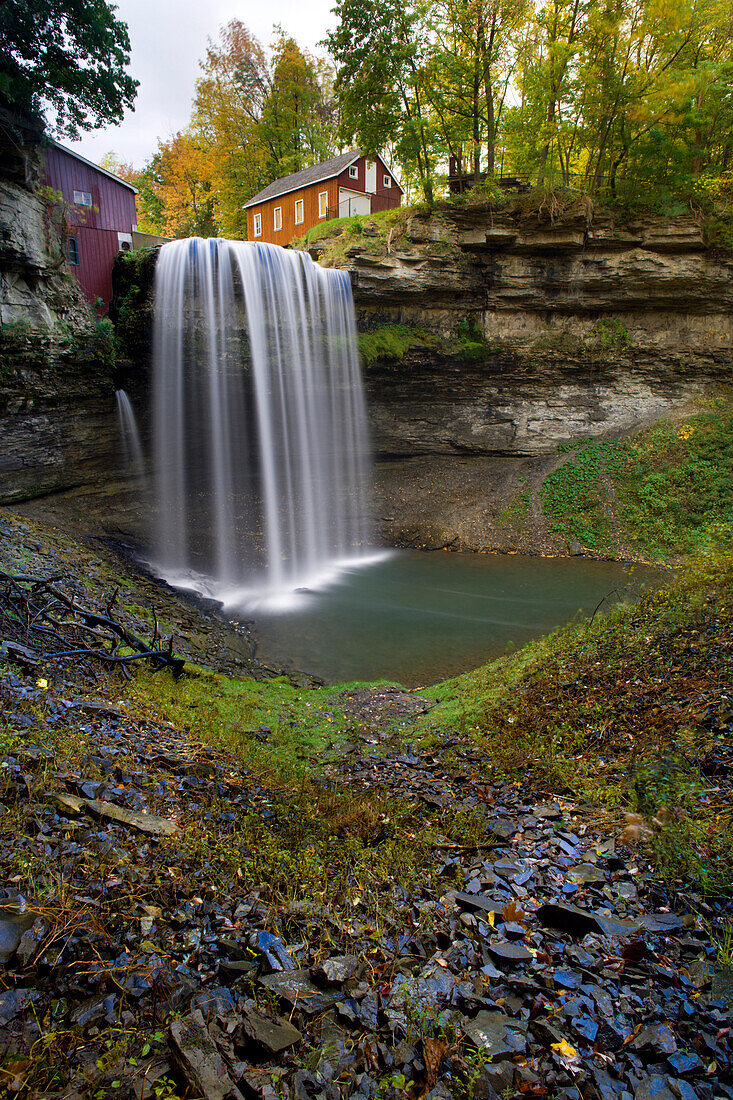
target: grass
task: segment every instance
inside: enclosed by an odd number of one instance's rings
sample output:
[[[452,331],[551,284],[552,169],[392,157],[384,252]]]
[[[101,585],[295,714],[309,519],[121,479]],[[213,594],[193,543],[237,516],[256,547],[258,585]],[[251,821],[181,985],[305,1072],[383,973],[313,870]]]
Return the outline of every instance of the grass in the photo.
[[[134,702],[143,713],[160,714],[199,741],[235,752],[257,776],[270,782],[293,787],[308,780],[316,757],[322,759],[331,743],[343,737],[350,723],[337,701],[338,693],[360,685],[303,689],[294,687],[286,677],[276,677],[262,682],[249,679],[236,679],[188,664],[184,675],[177,683],[170,678],[140,671],[129,690]]]
[[[540,492],[542,506],[552,531],[597,552],[656,561],[698,553],[714,538],[718,527],[733,523],[733,409],[727,398],[721,398],[707,409],[680,422],[664,420],[629,440],[609,441],[584,440],[558,449],[569,457],[544,480]]]
[[[389,324],[376,326],[360,333],[358,339],[361,357],[367,367],[379,362],[389,362],[396,365],[411,351],[418,348],[434,349],[436,355],[460,358],[464,360],[480,359],[493,352],[504,350],[500,341],[487,342],[477,325],[475,318],[470,317],[458,323],[449,334],[407,325]]]
[[[438,343],[438,336],[430,331],[402,325],[382,325],[361,333],[358,337],[359,349],[363,361],[367,367],[380,360],[401,360],[409,350],[416,348],[435,347]]]

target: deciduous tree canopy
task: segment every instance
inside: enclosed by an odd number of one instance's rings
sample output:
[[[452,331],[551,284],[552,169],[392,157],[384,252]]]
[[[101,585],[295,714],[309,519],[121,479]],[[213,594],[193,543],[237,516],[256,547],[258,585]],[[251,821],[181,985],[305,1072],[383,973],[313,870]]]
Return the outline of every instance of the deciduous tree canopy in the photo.
[[[12,115],[30,117],[40,126],[45,124],[59,136],[78,137],[81,131],[120,121],[125,107],[132,107],[138,83],[124,70],[129,62],[130,44],[126,25],[114,17],[113,8],[103,0],[3,0],[0,10],[0,102]]]

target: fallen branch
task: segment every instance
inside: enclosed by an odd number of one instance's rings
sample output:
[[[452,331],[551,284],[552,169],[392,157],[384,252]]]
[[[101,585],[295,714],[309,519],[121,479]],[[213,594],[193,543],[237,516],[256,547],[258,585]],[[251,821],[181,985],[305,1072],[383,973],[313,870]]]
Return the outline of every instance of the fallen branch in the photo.
[[[86,607],[58,587],[59,575],[46,578],[24,575],[15,576],[0,571],[0,622],[4,636],[2,652],[10,659],[32,668],[37,662],[80,657],[119,667],[122,672],[129,677],[128,665],[138,660],[149,660],[154,669],[170,668],[175,678],[182,672],[185,660],[173,654],[173,636],[161,637],[157,616],[153,613],[154,626],[150,642],[145,642],[115,618],[114,609],[119,589],[113,590],[107,600],[103,612]],[[44,648],[53,640],[57,647],[51,651]]]

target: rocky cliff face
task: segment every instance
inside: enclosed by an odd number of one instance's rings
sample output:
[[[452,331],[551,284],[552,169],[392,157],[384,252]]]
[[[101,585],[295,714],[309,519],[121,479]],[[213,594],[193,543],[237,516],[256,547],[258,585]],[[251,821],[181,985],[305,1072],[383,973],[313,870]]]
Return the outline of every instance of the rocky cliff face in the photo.
[[[501,517],[518,493],[538,484],[562,458],[557,446],[587,436],[618,435],[688,405],[702,393],[731,380],[733,357],[733,258],[707,249],[699,224],[690,218],[616,225],[608,213],[502,210],[476,205],[428,214],[399,211],[388,222],[343,230],[310,246],[314,257],[350,270],[361,332],[399,331],[400,349],[369,355],[365,374],[374,443],[377,453],[378,512],[385,537],[397,543],[487,549],[514,546]],[[16,309],[25,291],[43,290],[27,308],[25,326],[5,325],[0,355],[0,427],[5,441],[0,471],[0,500],[16,499],[103,477],[119,469],[113,397],[116,372],[89,328],[63,323],[63,295],[47,288],[70,285],[59,270],[41,200],[21,182],[9,181],[10,206],[18,215],[4,215],[3,283],[6,307]],[[117,329],[126,353],[141,372],[138,408],[144,408],[154,255],[124,258],[117,270]]]
[[[73,276],[64,268],[64,215],[41,185],[39,159],[33,150],[3,148],[0,184],[0,470],[0,504],[78,484],[107,472],[115,460],[116,443],[112,418],[114,395],[113,372],[114,352],[112,331],[97,324]]]
[[[350,268],[361,325],[391,321],[449,330],[465,316],[472,315],[488,343],[505,342],[514,350],[539,358],[555,351],[585,353],[584,345],[621,344],[630,351],[669,357],[675,363],[690,356],[698,363],[728,363],[733,345],[733,256],[718,255],[706,247],[701,227],[695,219],[651,220],[616,226],[608,214],[571,213],[553,225],[541,213],[528,217],[517,210],[504,213],[480,206],[409,216],[394,235],[365,235],[344,244],[337,261]],[[329,241],[314,244],[312,253],[328,258]]]
[[[525,488],[559,462],[558,445],[589,436],[617,436],[687,405],[699,395],[733,378],[733,258],[707,249],[699,223],[691,218],[615,225],[609,214],[592,215],[587,208],[558,214],[555,222],[543,210],[529,215],[519,207],[502,212],[478,205],[408,216],[386,228],[365,226],[359,235],[319,240],[310,251],[324,262],[349,267],[361,329],[378,334],[383,326],[398,326],[403,335],[418,332],[425,338],[398,359],[377,355],[367,369],[367,387],[378,466],[379,508],[384,534],[391,541],[488,549],[510,546],[496,519],[517,491],[520,473]],[[455,337],[470,328],[470,342]]]

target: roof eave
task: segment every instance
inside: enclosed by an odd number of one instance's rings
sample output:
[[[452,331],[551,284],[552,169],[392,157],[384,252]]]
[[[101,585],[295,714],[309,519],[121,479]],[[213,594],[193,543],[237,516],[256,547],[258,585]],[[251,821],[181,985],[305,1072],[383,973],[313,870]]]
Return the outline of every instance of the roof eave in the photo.
[[[94,163],[75,151],[64,146],[52,138],[48,138],[49,143],[56,148],[80,161],[115,182],[130,189],[135,195],[139,194],[139,190],[133,185]]]
[[[244,204],[243,209],[276,199],[313,185],[324,182],[337,177],[359,159],[362,154],[359,153],[350,160],[344,163],[340,168],[329,174],[307,183],[302,183],[278,193],[262,199],[255,197]]]

